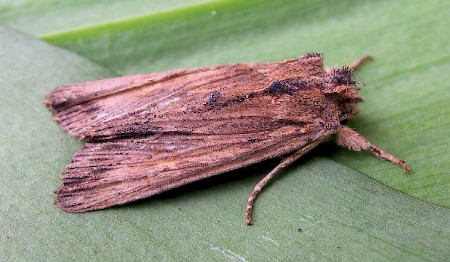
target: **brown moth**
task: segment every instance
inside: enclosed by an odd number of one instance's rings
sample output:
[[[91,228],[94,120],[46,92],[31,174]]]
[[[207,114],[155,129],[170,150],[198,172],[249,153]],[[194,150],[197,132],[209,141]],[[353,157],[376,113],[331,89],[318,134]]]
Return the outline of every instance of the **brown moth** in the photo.
[[[351,77],[352,72],[362,63],[371,57],[366,56],[345,67],[324,69],[322,55],[313,53],[297,59],[274,63],[257,63],[225,65],[128,76],[64,86],[51,91],[46,97],[45,105],[50,109],[56,122],[71,135],[88,142],[73,156],[71,163],[67,165],[63,177],[63,186],[56,190],[56,201],[58,206],[67,212],[82,212],[106,208],[144,198],[199,180],[265,160],[282,156],[286,156],[269,174],[256,185],[247,202],[246,217],[247,224],[251,226],[253,202],[260,191],[274,175],[321,143],[331,140],[354,151],[369,150],[379,157],[390,161],[402,167],[405,173],[410,170],[404,161],[378,148],[356,132],[341,123],[358,114],[357,104],[364,100],[358,93],[359,89]]]

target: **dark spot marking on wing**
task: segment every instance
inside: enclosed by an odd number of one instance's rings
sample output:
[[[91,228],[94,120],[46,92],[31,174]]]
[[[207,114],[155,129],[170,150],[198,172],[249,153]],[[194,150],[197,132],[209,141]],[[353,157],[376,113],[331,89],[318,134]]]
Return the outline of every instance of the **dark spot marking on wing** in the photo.
[[[221,92],[217,91],[213,91],[210,95],[210,96],[206,104],[211,107],[215,105],[216,105],[217,102],[219,98],[223,96]]]
[[[291,78],[292,79],[287,79],[279,81],[275,81],[268,87],[262,91],[265,94],[279,95],[284,94],[291,94],[297,90],[304,88],[307,86],[305,81],[299,79]]]

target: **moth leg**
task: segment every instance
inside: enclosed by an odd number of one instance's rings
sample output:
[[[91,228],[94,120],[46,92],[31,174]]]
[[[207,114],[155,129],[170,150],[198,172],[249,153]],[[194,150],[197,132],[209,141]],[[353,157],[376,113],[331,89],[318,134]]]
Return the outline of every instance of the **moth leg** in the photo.
[[[257,183],[247,201],[246,214],[246,222],[248,226],[252,225],[252,216],[253,204],[256,198],[266,184],[281,170],[297,160],[308,152],[312,149],[326,140],[327,139],[321,139],[314,142],[308,145],[293,153],[283,160],[270,172],[260,181]]]
[[[369,61],[373,60],[373,58],[371,56],[367,55],[364,56],[359,58],[355,61],[348,67],[351,72],[352,72],[356,70],[363,64]]]
[[[378,157],[389,161],[400,166],[406,174],[410,170],[406,163],[402,160],[386,152],[372,144],[365,138],[359,134],[355,131],[348,127],[341,125],[337,133],[337,144],[348,148],[354,151],[369,150],[375,154]]]

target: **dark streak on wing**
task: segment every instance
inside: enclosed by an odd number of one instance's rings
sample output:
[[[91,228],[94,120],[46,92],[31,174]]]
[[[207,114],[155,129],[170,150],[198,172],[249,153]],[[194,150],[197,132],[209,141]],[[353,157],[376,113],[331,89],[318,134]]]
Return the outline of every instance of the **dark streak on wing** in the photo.
[[[233,97],[219,103],[218,101],[222,94],[217,91],[212,92],[206,105],[210,106],[209,110],[214,106],[226,107],[235,104],[243,102],[249,99],[259,98],[263,96],[272,95],[279,96],[285,94],[294,95],[294,93],[300,89],[305,88],[311,88],[314,86],[308,86],[306,82],[299,79],[286,79],[279,81],[275,81],[268,87],[260,91],[254,92],[250,92],[244,95],[236,95]]]

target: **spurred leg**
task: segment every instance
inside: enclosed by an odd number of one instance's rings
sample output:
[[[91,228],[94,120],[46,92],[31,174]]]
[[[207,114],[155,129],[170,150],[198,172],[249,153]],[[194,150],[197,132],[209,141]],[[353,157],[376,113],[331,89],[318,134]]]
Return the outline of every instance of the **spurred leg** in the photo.
[[[257,196],[266,184],[282,169],[288,166],[297,160],[312,149],[326,140],[328,138],[324,138],[316,141],[312,143],[293,153],[283,160],[255,186],[252,192],[247,201],[246,214],[246,222],[249,227],[252,223],[252,216],[253,204]]]
[[[359,134],[355,131],[348,127],[341,125],[339,128],[337,135],[337,144],[348,148],[354,151],[369,150],[373,152],[377,157],[385,159],[391,162],[400,166],[406,174],[410,170],[406,163],[402,160],[386,152],[372,144],[365,138]]]

